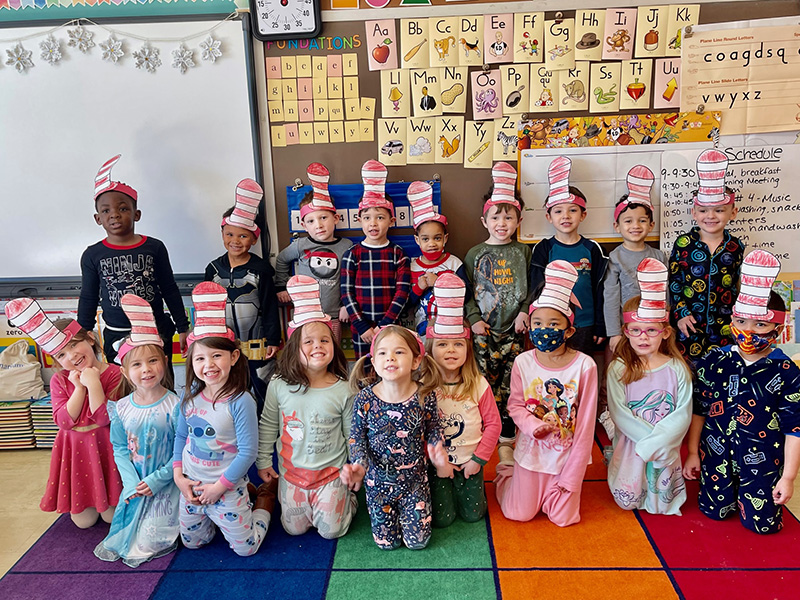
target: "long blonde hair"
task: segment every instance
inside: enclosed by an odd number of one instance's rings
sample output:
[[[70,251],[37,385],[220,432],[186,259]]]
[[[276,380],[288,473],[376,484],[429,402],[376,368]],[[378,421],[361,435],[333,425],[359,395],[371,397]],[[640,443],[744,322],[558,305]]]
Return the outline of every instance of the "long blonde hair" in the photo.
[[[458,338],[466,340],[467,354],[466,359],[460,370],[462,382],[454,386],[449,390],[449,394],[470,401],[477,403],[479,399],[480,383],[483,377],[475,360],[473,347],[470,338]],[[425,346],[427,355],[433,356],[433,348],[436,342],[436,338],[426,337]],[[441,376],[441,369],[438,364],[434,361]]]
[[[163,362],[164,368],[164,375],[160,383],[166,390],[171,390],[174,384],[172,376],[168,367],[167,359],[162,346],[155,344],[140,345],[133,348],[126,354],[122,360],[121,378],[116,390],[117,397],[121,399],[135,391],[135,388],[128,378],[127,373],[131,363],[134,359],[142,357],[145,349],[155,354]]]

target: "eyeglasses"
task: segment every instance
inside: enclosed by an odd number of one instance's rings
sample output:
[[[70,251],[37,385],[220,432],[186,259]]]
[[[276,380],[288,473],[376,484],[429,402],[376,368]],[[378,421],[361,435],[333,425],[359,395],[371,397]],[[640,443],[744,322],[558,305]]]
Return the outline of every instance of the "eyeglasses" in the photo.
[[[652,327],[644,329],[637,327],[625,327],[624,332],[628,337],[633,338],[638,338],[644,333],[647,337],[652,338],[657,336],[663,332],[665,328],[660,328]]]

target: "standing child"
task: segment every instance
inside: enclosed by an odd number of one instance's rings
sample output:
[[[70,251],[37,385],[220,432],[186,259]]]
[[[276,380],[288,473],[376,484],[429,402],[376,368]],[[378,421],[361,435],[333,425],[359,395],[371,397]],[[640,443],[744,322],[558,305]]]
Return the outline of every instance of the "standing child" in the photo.
[[[569,347],[565,342],[574,334],[573,313],[569,302],[576,299],[572,290],[580,274],[568,261],[558,260],[548,265],[545,274],[545,284],[540,296],[531,306],[530,338],[535,348],[518,356],[512,368],[509,412],[519,430],[513,465],[499,464],[495,481],[497,498],[504,516],[510,520],[525,521],[533,519],[541,509],[554,524],[563,527],[580,521],[580,499],[584,474],[591,459],[597,399],[597,367],[590,357]],[[537,380],[545,381],[545,389],[555,395],[543,416],[537,418],[536,401],[528,401],[535,392],[533,383]],[[574,396],[558,392],[569,384],[575,389]]]
[[[366,500],[371,522],[373,538],[380,549],[393,550],[404,544],[411,550],[426,548],[431,534],[431,499],[426,466],[425,449],[427,444],[430,459],[437,468],[440,476],[448,476],[452,471],[443,447],[434,390],[439,384],[438,370],[432,359],[426,355],[420,338],[403,327],[392,325],[381,329],[374,338],[368,355],[357,362],[351,376],[352,387],[363,387],[354,400],[353,419],[349,444],[352,463],[344,466],[341,472],[342,481],[352,490],[359,490],[362,481],[366,481]]]
[[[186,386],[175,438],[173,461],[173,477],[181,493],[180,508],[180,533],[186,548],[195,549],[210,543],[218,526],[234,552],[241,556],[249,556],[257,551],[266,535],[275,498],[274,490],[261,487],[253,511],[248,496],[247,471],[256,459],[258,447],[258,424],[255,401],[248,392],[248,370],[246,357],[242,356],[233,332],[225,325],[226,290],[214,282],[202,282],[195,287],[192,296],[197,316],[194,331],[190,337],[187,358]]]
[[[47,487],[39,508],[46,512],[70,513],[71,519],[81,529],[93,526],[99,517],[110,524],[122,488],[109,436],[110,422],[106,405],[108,400],[115,400],[120,378],[119,367],[105,363],[98,359],[99,348],[93,334],[85,330],[73,319],[59,319],[54,323],[46,316],[37,302],[29,298],[20,298],[6,303],[5,312],[10,322],[32,337],[42,350],[52,356],[61,368],[51,379],[50,384],[54,420],[59,428],[52,451]]]
[[[357,359],[367,354],[371,342],[379,328],[395,323],[399,317],[408,298],[411,278],[408,258],[401,247],[389,241],[387,235],[389,227],[395,222],[393,204],[385,194],[385,184],[388,172],[384,165],[374,160],[368,160],[362,167],[362,176],[364,183],[364,194],[359,203],[359,219],[366,238],[346,251],[342,259],[341,278],[341,299],[350,317],[355,355]]]
[[[433,507],[433,527],[447,527],[454,521],[457,515],[467,522],[479,521],[484,517],[487,507],[484,485],[483,468],[492,455],[500,434],[501,422],[494,396],[488,383],[478,370],[470,341],[470,329],[464,325],[463,313],[465,290],[464,282],[453,273],[444,273],[437,278],[433,288],[437,303],[437,315],[429,322],[426,340],[426,350],[436,362],[442,381],[436,393],[444,444],[450,462],[454,467],[453,478],[439,478],[433,468],[428,469]]]
[[[678,345],[683,355],[691,362],[699,361],[711,348],[727,346],[734,340],[730,334],[730,317],[736,298],[736,292],[744,251],[744,244],[726,230],[727,224],[736,217],[735,192],[725,186],[728,157],[721,151],[710,149],[702,152],[696,161],[700,186],[693,199],[692,216],[697,226],[676,239],[670,259],[670,287],[672,316],[680,333]]]
[[[122,364],[121,401],[108,403],[111,419],[111,437],[116,463],[122,477],[123,487],[120,506],[115,512],[108,535],[94,550],[95,556],[109,562],[121,559],[125,565],[134,568],[145,562],[165,555],[176,549],[179,532],[178,512],[180,493],[173,480],[171,460],[180,399],[166,388],[171,386],[166,369],[166,359],[151,308],[146,301],[132,294],[125,294],[120,302],[132,325],[131,333],[119,349],[117,357]]]
[[[738,510],[743,526],[759,534],[776,533],[783,527],[782,508],[792,497],[800,459],[800,370],[783,351],[771,347],[783,329],[786,308],[781,297],[770,289],[780,270],[780,263],[771,253],[757,249],[745,257],[741,272],[741,289],[732,313],[731,330],[736,345],[713,349],[697,363],[697,378],[694,395],[694,412],[688,438],[689,453],[683,470],[686,479],[700,478],[699,508],[709,519],[722,520]]]
[[[325,539],[335,539],[347,533],[357,506],[356,497],[339,478],[340,471],[348,459],[347,443],[352,419],[352,398],[347,381],[347,365],[345,357],[330,328],[331,316],[324,312],[320,300],[320,284],[312,278],[304,275],[295,275],[287,282],[287,289],[295,308],[287,344],[278,360],[277,372],[268,389],[267,398],[259,428],[259,451],[256,463],[260,477],[267,483],[278,477],[272,466],[274,445],[278,443],[279,469],[279,500],[282,508],[281,522],[289,535],[301,535],[314,526]]]
[[[636,270],[642,296],[631,298],[624,307],[624,338],[616,347],[614,362],[608,367],[607,386],[609,411],[617,433],[614,439],[613,454],[608,466],[608,482],[614,500],[623,509],[643,509],[652,514],[680,515],[680,508],[686,499],[685,483],[681,470],[680,447],[691,421],[691,374],[674,341],[666,303],[668,273],[665,265],[653,258],[645,258]]]
[[[327,168],[319,163],[312,163],[306,169],[313,191],[308,193],[300,203],[300,213],[301,225],[309,237],[296,240],[279,253],[276,263],[276,285],[279,300],[287,304],[290,300],[286,287],[290,274],[292,263],[296,263],[295,274],[312,277],[318,281],[320,286],[320,296],[323,309],[331,318],[329,324],[338,345],[341,340],[341,322],[348,322],[347,310],[342,306],[340,288],[340,271],[343,255],[353,244],[350,239],[336,237],[335,228],[339,218],[329,192],[328,185],[330,174]]]

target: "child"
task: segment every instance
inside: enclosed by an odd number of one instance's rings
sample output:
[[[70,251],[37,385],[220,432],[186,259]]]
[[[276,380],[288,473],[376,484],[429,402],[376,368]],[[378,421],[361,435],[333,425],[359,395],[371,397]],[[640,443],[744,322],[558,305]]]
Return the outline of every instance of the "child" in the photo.
[[[670,287],[672,316],[680,333],[678,346],[684,356],[693,363],[701,358],[712,348],[726,346],[732,343],[729,326],[732,308],[736,299],[736,292],[744,251],[744,244],[725,229],[728,223],[736,217],[735,193],[725,186],[725,176],[728,163],[728,157],[721,151],[710,149],[702,152],[696,161],[700,185],[693,202],[692,216],[697,226],[676,239],[670,259]]]
[[[590,356],[596,345],[601,343],[605,336],[602,284],[608,260],[598,243],[583,237],[578,232],[579,225],[586,217],[586,199],[579,189],[569,185],[569,177],[572,165],[570,158],[558,157],[552,161],[548,170],[550,191],[545,203],[547,220],[556,230],[555,237],[543,239],[534,247],[530,270],[531,289],[537,291],[543,284],[546,266],[554,260],[565,260],[575,267],[579,275],[573,291],[580,305],[575,313],[575,333],[570,339],[571,347]]]
[[[119,154],[106,162],[96,176],[94,201],[96,212],[94,219],[105,231],[108,237],[86,249],[81,258],[82,281],[78,307],[78,322],[86,331],[92,331],[95,325],[98,302],[101,306],[104,325],[102,334],[104,355],[109,362],[115,361],[118,346],[129,333],[131,326],[120,305],[120,298],[129,291],[146,300],[152,307],[159,333],[164,341],[168,363],[168,371],[172,372],[172,338],[177,328],[179,334],[181,353],[185,352],[189,323],[178,287],[175,282],[166,247],[157,239],[134,233],[135,223],[140,219],[141,211],[137,209],[138,193],[129,185],[111,179],[111,168],[121,159]],[[164,301],[170,311],[168,315],[164,313]]]
[[[685,483],[681,470],[680,447],[691,421],[691,374],[674,341],[666,303],[668,273],[665,265],[653,258],[645,258],[636,270],[641,289],[641,298],[633,297],[624,307],[624,339],[617,345],[614,362],[609,365],[607,379],[609,412],[617,433],[614,439],[613,454],[608,466],[608,482],[614,500],[623,509],[643,509],[652,514],[680,515],[680,508],[686,499]]]
[[[366,500],[371,522],[373,539],[382,550],[393,550],[404,544],[411,550],[426,548],[431,534],[431,500],[424,449],[427,443],[430,459],[437,468],[440,476],[448,476],[452,473],[442,441],[434,390],[439,384],[438,370],[432,359],[426,355],[420,338],[403,327],[392,325],[383,328],[375,335],[367,356],[357,361],[351,376],[352,387],[365,387],[356,395],[349,444],[352,463],[344,466],[341,472],[342,481],[352,490],[358,491],[366,475]],[[373,367],[367,372],[367,362]]]
[[[302,228],[308,233],[308,238],[300,238],[281,251],[277,258],[276,267],[276,287],[278,291],[278,298],[281,302],[288,303],[290,299],[286,289],[292,263],[296,263],[295,274],[313,277],[320,284],[320,296],[323,309],[331,318],[329,324],[338,345],[341,340],[341,322],[348,322],[347,310],[342,306],[340,288],[340,267],[344,253],[353,245],[351,239],[335,237],[335,228],[338,217],[328,189],[330,175],[328,169],[320,163],[311,163],[306,170],[314,192],[308,193],[300,203],[300,215]]]
[[[741,522],[747,529],[763,534],[778,532],[783,527],[782,508],[792,497],[800,459],[800,369],[781,350],[770,348],[783,329],[786,308],[780,296],[770,290],[780,270],[780,262],[767,251],[755,250],[744,259],[741,274],[741,289],[732,313],[731,331],[736,345],[713,349],[697,363],[697,378],[694,395],[694,411],[688,437],[689,454],[682,473],[688,479],[700,478],[699,508],[706,516],[718,520],[726,518],[738,508]]]
[[[444,273],[455,273],[466,282],[466,275],[462,260],[443,250],[448,238],[446,217],[436,212],[433,203],[431,185],[426,182],[414,181],[408,187],[407,196],[413,212],[413,220],[415,231],[415,240],[423,255],[411,260],[411,269],[412,285],[408,303],[409,312],[413,314],[414,328],[421,337],[426,336],[428,317],[435,314],[434,298],[433,294],[434,284],[438,276]]]
[[[408,297],[411,279],[408,258],[400,246],[389,241],[387,235],[388,229],[395,221],[393,204],[385,194],[385,184],[388,173],[384,165],[374,160],[368,160],[362,167],[362,178],[364,182],[364,194],[359,203],[359,218],[366,238],[346,251],[342,259],[341,278],[341,298],[350,318],[354,349],[356,358],[363,357],[368,351],[377,329],[396,322],[404,307]]]
[[[521,218],[522,204],[515,194],[516,170],[509,163],[499,162],[492,169],[493,185],[483,207],[481,222],[490,235],[486,241],[470,249],[465,258],[466,274],[473,290],[473,297],[466,302],[466,316],[475,335],[474,350],[479,369],[490,383],[497,402],[502,421],[500,444],[501,459],[510,460],[511,448],[515,434],[515,428],[506,408],[509,392],[511,367],[514,359],[523,349],[528,320],[528,272],[531,255],[530,247],[513,239]]]
[[[178,510],[180,493],[173,480],[171,460],[180,399],[166,388],[171,386],[166,369],[166,359],[151,308],[146,301],[132,294],[127,294],[121,298],[122,307],[132,325],[131,333],[119,349],[117,356],[122,365],[121,400],[108,404],[111,421],[111,437],[116,463],[122,477],[123,489],[120,498],[123,502],[115,512],[108,535],[93,551],[100,560],[112,562],[121,558],[124,564],[132,568],[176,550],[179,531]]]
[[[268,389],[266,402],[259,426],[259,451],[256,463],[260,477],[267,482],[279,478],[272,466],[274,444],[278,442],[280,480],[279,497],[282,510],[281,519],[284,529],[291,535],[301,535],[314,526],[325,539],[335,539],[347,533],[357,506],[356,497],[339,478],[340,470],[348,460],[347,444],[352,418],[352,396],[349,391],[346,359],[329,326],[332,318],[321,308],[319,283],[309,276],[297,275],[288,280],[287,289],[295,308],[287,344],[278,360],[277,372]]]
[[[251,388],[255,396],[258,412],[263,407],[267,384],[258,376],[258,370],[266,366],[276,353],[281,341],[278,306],[273,279],[274,271],[269,261],[249,252],[258,239],[261,231],[254,221],[264,192],[259,184],[251,179],[244,179],[237,184],[235,206],[224,213],[221,225],[223,243],[227,252],[210,263],[206,268],[204,281],[211,281],[227,288],[226,323],[241,344],[240,350],[248,359]]]
[[[192,550],[201,547],[213,540],[217,524],[232,549],[238,556],[250,556],[258,550],[267,531],[275,498],[274,491],[262,485],[252,511],[248,497],[247,472],[257,456],[258,425],[255,402],[248,392],[248,370],[246,357],[242,356],[233,332],[225,325],[225,307],[227,299],[225,288],[212,282],[202,282],[195,287],[192,296],[197,316],[194,330],[189,339],[186,376],[186,391],[182,401],[174,445],[173,477],[181,493],[180,508],[180,532],[184,545]]]
[[[98,516],[110,524],[122,487],[109,436],[109,418],[106,406],[107,401],[116,399],[115,391],[120,381],[119,367],[105,363],[98,359],[99,348],[93,334],[85,330],[73,319],[59,319],[54,323],[46,316],[37,302],[29,298],[20,298],[6,303],[5,312],[10,322],[32,337],[42,350],[52,356],[61,368],[52,378],[50,382],[54,421],[59,427],[51,454],[50,470],[47,487],[39,508],[46,512],[70,513],[72,521],[81,529],[89,528],[97,522]]]
[[[445,447],[450,463],[455,465],[453,479],[437,477],[433,469],[429,469],[433,510],[433,527],[446,527],[453,523],[457,514],[465,521],[474,522],[483,519],[487,509],[484,487],[483,467],[492,456],[500,434],[501,422],[494,396],[486,379],[479,373],[470,342],[470,328],[464,326],[463,312],[465,291],[464,282],[452,273],[443,273],[437,278],[434,287],[438,313],[429,323],[426,339],[426,350],[436,362],[442,381],[441,387],[436,390],[437,402]]]
[[[548,265],[545,274],[545,284],[540,296],[531,306],[530,338],[535,348],[519,355],[513,365],[508,409],[519,431],[512,465],[498,464],[495,482],[497,498],[504,516],[510,520],[527,521],[533,519],[541,509],[554,524],[563,527],[580,521],[580,497],[585,470],[591,458],[597,399],[597,367],[590,357],[569,347],[566,342],[574,333],[574,315],[568,301],[575,299],[572,289],[579,277],[577,270],[567,261],[557,260]],[[534,391],[532,383],[537,379],[545,381],[545,389],[554,388],[556,411],[551,408],[540,419],[526,405],[526,400]],[[558,395],[558,389],[565,390],[567,382],[576,388],[576,393],[570,405],[566,406],[566,395]]]

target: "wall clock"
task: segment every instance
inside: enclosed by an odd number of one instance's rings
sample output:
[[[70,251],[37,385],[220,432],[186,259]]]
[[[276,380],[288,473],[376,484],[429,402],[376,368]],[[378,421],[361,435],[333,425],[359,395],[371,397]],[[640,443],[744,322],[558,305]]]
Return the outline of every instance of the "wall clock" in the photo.
[[[313,38],[318,36],[321,30],[320,0],[250,0],[250,13],[253,25],[254,36],[261,41]]]

